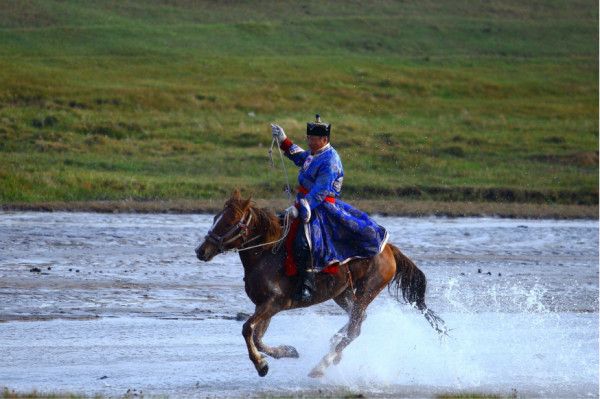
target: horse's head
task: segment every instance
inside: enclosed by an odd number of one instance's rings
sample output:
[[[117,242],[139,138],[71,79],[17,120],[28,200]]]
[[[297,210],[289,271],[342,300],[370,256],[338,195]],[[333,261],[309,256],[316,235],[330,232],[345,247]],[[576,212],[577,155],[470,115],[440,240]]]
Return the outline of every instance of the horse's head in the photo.
[[[209,261],[218,254],[225,252],[229,250],[241,248],[248,241],[249,226],[252,219],[251,204],[251,199],[242,199],[238,190],[234,190],[230,198],[225,204],[223,210],[215,216],[213,224],[203,242],[195,249],[198,259],[205,261]]]

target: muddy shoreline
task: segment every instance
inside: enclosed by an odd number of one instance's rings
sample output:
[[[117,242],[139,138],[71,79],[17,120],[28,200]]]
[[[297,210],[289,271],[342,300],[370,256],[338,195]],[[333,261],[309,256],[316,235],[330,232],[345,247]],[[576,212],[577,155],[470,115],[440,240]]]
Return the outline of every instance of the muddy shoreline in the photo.
[[[598,219],[599,211],[598,205],[537,204],[533,203],[499,203],[477,202],[458,202],[379,200],[360,200],[347,202],[371,214],[377,214],[385,216],[407,216],[411,217],[432,216],[463,217],[489,216],[507,218],[548,219]],[[212,214],[222,209],[224,199],[208,200],[137,201],[102,201],[14,203],[0,204],[0,211],[29,211],[52,212],[57,211],[80,212],[115,213],[162,213],[185,214]],[[271,208],[275,210],[285,209],[290,204],[285,200],[274,200],[256,199],[258,206]]]

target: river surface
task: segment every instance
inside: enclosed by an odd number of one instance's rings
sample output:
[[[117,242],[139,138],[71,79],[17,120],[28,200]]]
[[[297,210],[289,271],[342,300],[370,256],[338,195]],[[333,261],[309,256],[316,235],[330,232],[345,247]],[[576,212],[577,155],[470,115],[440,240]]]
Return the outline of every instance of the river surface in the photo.
[[[242,267],[236,253],[222,254],[209,263],[198,262],[193,251],[212,223],[212,215],[126,214],[0,212],[0,386],[19,391],[71,392],[112,396],[167,395],[171,397],[326,396],[363,395],[367,397],[430,397],[443,393],[483,392],[515,397],[598,397],[598,222],[483,218],[415,218],[375,217],[390,233],[390,239],[423,270],[428,279],[427,304],[445,319],[451,334],[441,340],[417,311],[396,301],[385,291],[371,305],[360,336],[346,349],[341,364],[331,367],[322,379],[311,379],[306,375],[328,349],[329,338],[347,321],[343,312],[332,302],[275,316],[264,339],[269,345],[290,344],[300,351],[300,359],[271,359],[268,377],[259,378],[248,358],[241,331],[244,318],[254,310],[243,289]]]

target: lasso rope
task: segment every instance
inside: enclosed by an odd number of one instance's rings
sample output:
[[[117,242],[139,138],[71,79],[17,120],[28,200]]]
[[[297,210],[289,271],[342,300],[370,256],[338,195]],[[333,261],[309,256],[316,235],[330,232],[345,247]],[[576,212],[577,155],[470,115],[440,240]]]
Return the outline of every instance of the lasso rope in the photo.
[[[280,158],[282,163],[282,167],[284,171],[286,182],[286,192],[288,196],[288,200],[291,205],[293,203],[292,196],[291,188],[289,183],[289,179],[282,151],[281,150],[279,140],[274,136],[269,151],[270,164],[273,169],[275,167],[273,159],[273,148],[276,142],[277,143],[277,147],[279,151]]]
[[[283,242],[289,233],[291,226],[291,215],[287,212],[284,216],[284,221],[282,234],[280,238],[276,240],[238,249],[232,249],[231,252],[240,252],[273,244],[279,244],[274,246],[272,252],[275,253],[280,249]],[[289,178],[283,154],[281,150],[279,140],[274,136],[269,151],[269,156],[271,168],[275,167],[273,159],[273,147],[277,144],[286,182],[286,192],[288,196],[288,200],[291,205],[293,202],[291,188],[289,182]],[[251,239],[251,241],[259,237],[258,236]]]

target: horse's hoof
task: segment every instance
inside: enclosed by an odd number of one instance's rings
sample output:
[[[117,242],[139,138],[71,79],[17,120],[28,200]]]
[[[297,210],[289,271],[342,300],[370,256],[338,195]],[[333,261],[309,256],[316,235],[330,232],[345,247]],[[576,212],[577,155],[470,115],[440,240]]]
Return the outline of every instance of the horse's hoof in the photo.
[[[266,376],[268,372],[269,368],[269,367],[267,362],[263,360],[258,366],[257,369],[259,376],[262,377]]]
[[[340,362],[342,358],[342,356],[340,352],[339,354],[338,354],[333,358],[332,362],[334,365],[338,365]]]
[[[341,334],[337,333],[335,334],[334,334],[330,340],[330,345],[333,347],[337,346],[340,343],[344,336]]]
[[[292,346],[287,346],[287,345],[282,348],[285,350],[285,357],[295,358],[299,358],[299,354],[297,350]]]
[[[314,378],[320,378],[324,376],[324,373],[322,369],[320,368],[314,368],[308,375],[309,377]]]
[[[283,345],[273,349],[271,352],[267,352],[270,356],[276,359],[285,358],[298,358],[299,356],[298,352],[293,346]]]

